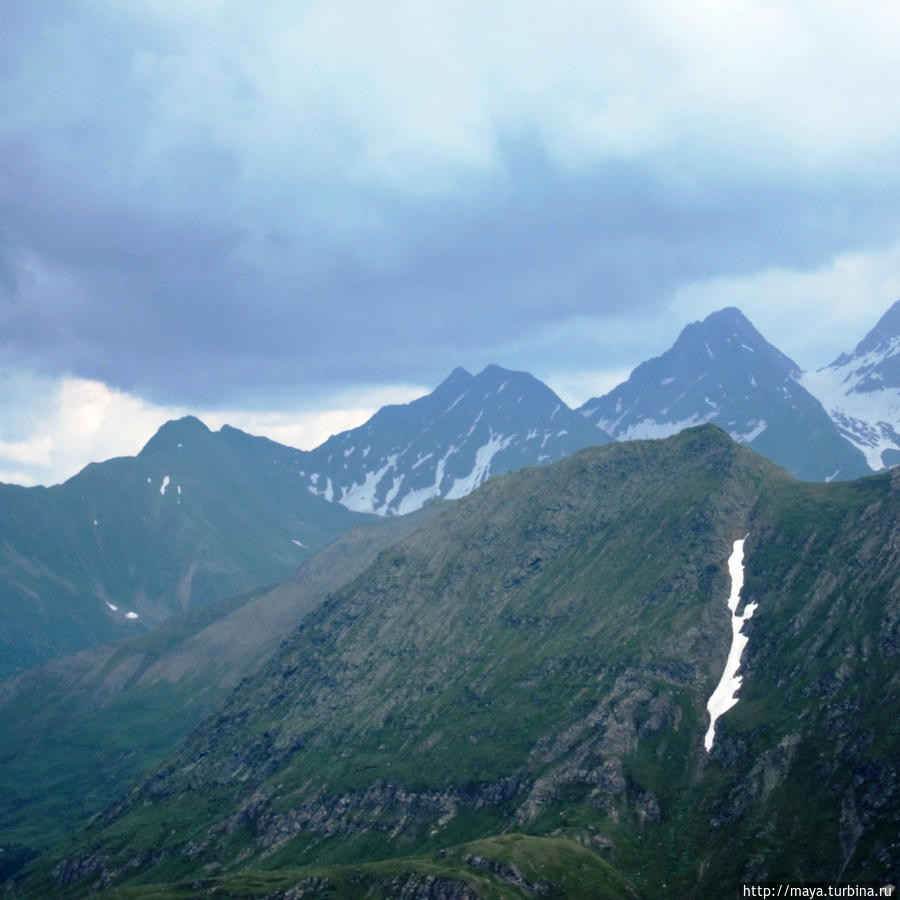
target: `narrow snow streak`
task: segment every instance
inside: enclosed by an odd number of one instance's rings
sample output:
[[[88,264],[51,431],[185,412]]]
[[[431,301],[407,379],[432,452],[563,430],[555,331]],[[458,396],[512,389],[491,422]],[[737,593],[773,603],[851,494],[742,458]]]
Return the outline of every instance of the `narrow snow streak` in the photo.
[[[737,675],[740,665],[741,656],[749,638],[741,633],[743,623],[751,618],[757,607],[756,603],[747,605],[742,616],[737,614],[737,610],[744,579],[743,561],[745,538],[734,541],[732,553],[728,561],[728,567],[731,580],[731,588],[727,606],[732,616],[732,643],[723,673],[719,683],[708,701],[707,706],[710,716],[710,724],[704,740],[707,753],[711,750],[715,734],[715,724],[718,718],[738,702],[736,694],[742,684],[742,677]]]

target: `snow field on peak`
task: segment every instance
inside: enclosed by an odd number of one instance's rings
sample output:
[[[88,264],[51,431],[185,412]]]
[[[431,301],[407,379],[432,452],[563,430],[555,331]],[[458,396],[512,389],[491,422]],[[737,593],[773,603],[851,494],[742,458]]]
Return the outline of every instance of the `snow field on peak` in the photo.
[[[449,499],[456,499],[472,492],[486,480],[489,474],[491,462],[494,456],[509,445],[515,436],[515,434],[505,438],[501,435],[495,435],[491,430],[489,441],[476,451],[475,462],[472,470],[467,476],[455,479],[454,483],[445,496]]]
[[[712,413],[704,416],[693,415],[687,419],[671,422],[659,422],[653,419],[647,418],[635,423],[620,431],[612,431],[618,424],[618,420],[598,420],[596,424],[600,428],[615,435],[618,440],[625,441],[647,439],[660,439],[672,436],[687,428],[704,424],[712,417]]]
[[[395,468],[398,454],[394,454],[388,457],[384,465],[376,471],[370,471],[366,472],[363,483],[354,483],[348,488],[341,488],[341,497],[337,500],[349,510],[359,512],[375,512],[375,496],[378,485],[383,477],[389,469]]]
[[[838,367],[830,367],[803,374],[799,380],[801,385],[820,402],[843,436],[862,451],[870,468],[876,472],[885,467],[882,456],[885,450],[900,448],[900,388],[891,388],[869,391],[856,391],[857,386],[868,374],[862,368],[871,368],[871,364],[864,361],[877,355],[873,353]],[[880,362],[884,354],[877,354]]]

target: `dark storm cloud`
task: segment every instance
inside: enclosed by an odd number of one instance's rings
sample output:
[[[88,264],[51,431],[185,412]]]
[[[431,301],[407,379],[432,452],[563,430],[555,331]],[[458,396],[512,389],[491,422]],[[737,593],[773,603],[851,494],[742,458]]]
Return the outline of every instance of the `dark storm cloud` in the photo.
[[[502,358],[503,346],[571,317],[656,309],[685,281],[751,272],[770,265],[817,266],[845,247],[861,247],[893,236],[898,180],[863,177],[837,152],[819,166],[805,169],[782,135],[761,134],[751,153],[726,132],[714,103],[704,139],[701,107],[676,139],[653,140],[644,131],[679,129],[648,99],[652,123],[634,125],[634,148],[608,147],[607,131],[628,136],[633,117],[604,99],[619,83],[589,59],[571,74],[600,95],[575,124],[541,102],[557,76],[521,94],[507,85],[493,98],[483,55],[449,60],[445,78],[413,58],[391,78],[393,33],[344,35],[326,51],[314,39],[338,33],[342,14],[324,11],[298,24],[287,8],[267,7],[257,22],[225,4],[186,4],[169,19],[151,7],[67,4],[54,16],[20,9],[4,33],[4,124],[0,126],[0,323],[5,354],[50,374],[69,372],[137,392],[158,402],[208,403],[375,380],[433,382],[468,357]],[[652,84],[665,74],[644,61],[638,80]],[[567,72],[564,40],[546,69]],[[531,77],[525,64],[506,73],[507,82]],[[688,121],[691,95],[687,87],[679,102]],[[521,104],[512,122],[497,110]],[[289,37],[305,52],[282,50]]]

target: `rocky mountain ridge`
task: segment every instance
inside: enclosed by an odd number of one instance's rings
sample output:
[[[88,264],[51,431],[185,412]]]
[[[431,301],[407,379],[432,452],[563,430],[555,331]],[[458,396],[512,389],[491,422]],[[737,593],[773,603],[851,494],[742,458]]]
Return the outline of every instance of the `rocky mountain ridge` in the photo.
[[[61,897],[154,882],[158,896],[193,896],[191,889],[240,894],[252,882],[264,896],[350,896],[353,885],[387,897],[387,885],[447,883],[445,896],[647,896],[700,897],[739,881],[881,880],[898,877],[899,733],[894,706],[900,650],[900,477],[895,472],[847,483],[805,484],[791,479],[714,427],[702,425],[665,440],[622,443],[587,449],[555,464],[495,478],[380,556],[369,569],[317,608],[272,658],[146,782],[107,811],[72,847],[34,865],[21,891],[50,890]],[[744,604],[754,603],[739,703],[719,720],[711,753],[705,750],[706,703],[721,673],[730,640],[726,562],[735,539],[746,535]],[[587,880],[573,887],[574,862]]]
[[[694,425],[711,422],[726,430],[735,440],[747,444],[801,479],[821,481],[859,477],[870,471],[861,453],[844,439],[818,401],[800,384],[801,368],[765,340],[738,309],[728,307],[686,327],[669,351],[636,367],[627,381],[602,397],[589,400],[578,410],[587,418],[619,440],[666,437]]]
[[[851,353],[842,354],[827,367],[802,375],[801,382],[808,391],[819,399],[842,435],[865,454],[869,466],[875,471],[900,463],[900,301],[896,301]]]
[[[493,475],[554,461],[586,446],[600,445],[613,439],[608,435],[590,426],[544,384],[530,375],[491,365],[475,376],[458,367],[433,392],[406,405],[383,407],[366,424],[335,436],[304,456],[301,476],[308,483],[310,491],[359,512],[393,515],[415,511],[434,498],[454,499],[465,496]]]

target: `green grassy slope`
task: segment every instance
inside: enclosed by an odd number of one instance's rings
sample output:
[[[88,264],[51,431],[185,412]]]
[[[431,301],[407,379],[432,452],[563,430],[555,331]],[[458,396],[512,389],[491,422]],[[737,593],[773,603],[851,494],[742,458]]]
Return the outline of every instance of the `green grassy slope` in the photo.
[[[188,732],[221,703],[239,681],[258,666],[328,594],[359,573],[382,550],[416,528],[434,512],[425,510],[411,517],[378,521],[351,529],[304,563],[292,579],[280,585],[220,601],[178,616],[152,632],[62,658],[0,682],[0,872],[11,873],[19,860],[57,843],[162,760]]]
[[[6,675],[57,656],[145,630],[186,609],[288,577],[301,562],[347,528],[369,519],[310,494],[295,472],[298,451],[227,428],[215,434],[191,417],[164,425],[137,457],[120,458],[89,466],[63,484],[46,489],[0,485],[0,673]],[[126,618],[128,610],[139,618]]]
[[[51,888],[64,898],[107,886],[127,896],[186,896],[205,885],[238,895],[241,882],[280,897],[300,883],[314,895],[346,896],[354,883],[376,893],[422,877],[420,896],[445,879],[444,896],[541,896],[637,896],[702,897],[737,881],[790,876],[795,880],[888,878],[898,861],[896,692],[898,640],[898,484],[888,475],[842,485],[800,485],[711,426],[668,439],[591,449],[555,465],[497,478],[398,544],[308,616],[303,627],[147,780],[98,819],[77,842],[36,862],[22,893]],[[748,533],[746,598],[760,603],[752,625],[741,702],[721,719],[711,755],[703,750],[707,700],[721,674],[730,640],[726,562],[734,539]]]

